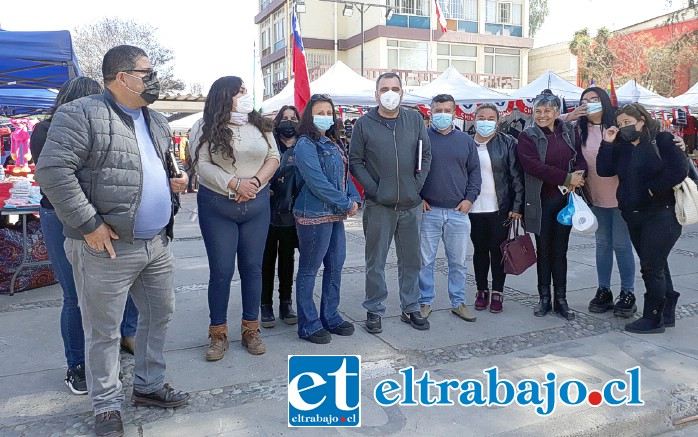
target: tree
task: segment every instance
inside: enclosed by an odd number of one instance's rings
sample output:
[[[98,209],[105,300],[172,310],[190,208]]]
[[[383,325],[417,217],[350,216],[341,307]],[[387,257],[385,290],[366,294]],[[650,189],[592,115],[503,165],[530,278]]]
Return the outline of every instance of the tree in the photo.
[[[79,64],[85,75],[103,83],[101,67],[103,58],[107,51],[113,47],[125,44],[141,47],[147,54],[153,66],[158,72],[158,77],[161,83],[161,89],[163,93],[167,92],[184,90],[186,86],[184,82],[174,77],[173,72],[174,54],[172,50],[161,45],[155,37],[156,28],[146,24],[141,24],[134,21],[105,17],[99,22],[78,27],[73,33],[73,41]]]
[[[578,76],[582,83],[589,83],[593,78],[597,86],[606,87],[611,77],[619,84],[631,79],[635,79],[644,86],[662,95],[674,95],[676,74],[679,66],[694,59],[698,53],[698,46],[680,41],[669,42],[665,41],[658,41],[648,34],[614,34],[604,27],[600,29],[595,37],[591,37],[587,28],[575,32],[570,47],[571,53],[577,56],[579,68]]]
[[[202,95],[203,93],[203,86],[200,82],[196,82],[194,83],[190,83],[189,86],[189,93],[193,95]]]
[[[548,7],[547,0],[530,0],[529,23],[529,35],[531,38],[535,36],[536,32],[541,28],[549,12]]]

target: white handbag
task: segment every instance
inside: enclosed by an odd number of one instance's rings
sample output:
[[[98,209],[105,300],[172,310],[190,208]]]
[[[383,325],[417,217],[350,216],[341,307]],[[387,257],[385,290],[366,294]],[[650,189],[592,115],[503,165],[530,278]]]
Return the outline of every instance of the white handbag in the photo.
[[[687,177],[679,184],[673,187],[676,203],[675,210],[677,221],[683,226],[698,223],[698,188],[693,180]]]

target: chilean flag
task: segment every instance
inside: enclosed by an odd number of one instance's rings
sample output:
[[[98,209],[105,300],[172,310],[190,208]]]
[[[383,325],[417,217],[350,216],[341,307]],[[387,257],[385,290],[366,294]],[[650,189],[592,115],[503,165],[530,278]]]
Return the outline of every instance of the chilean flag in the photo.
[[[309,80],[306,61],[304,53],[304,48],[295,9],[293,7],[292,12],[293,46],[293,71],[295,79],[294,84],[294,102],[296,107],[301,114],[310,98],[310,91]]]
[[[447,22],[440,8],[437,0],[434,0],[437,21],[439,25],[442,32],[447,32]]]

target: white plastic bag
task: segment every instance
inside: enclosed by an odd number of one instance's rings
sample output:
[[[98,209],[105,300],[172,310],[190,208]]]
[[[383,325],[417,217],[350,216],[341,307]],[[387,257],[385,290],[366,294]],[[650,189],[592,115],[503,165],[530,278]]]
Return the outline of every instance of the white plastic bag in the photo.
[[[594,234],[598,227],[598,221],[588,205],[586,203],[578,194],[573,192],[569,194],[572,196],[575,211],[572,217],[572,225],[574,229],[582,233],[589,234]]]

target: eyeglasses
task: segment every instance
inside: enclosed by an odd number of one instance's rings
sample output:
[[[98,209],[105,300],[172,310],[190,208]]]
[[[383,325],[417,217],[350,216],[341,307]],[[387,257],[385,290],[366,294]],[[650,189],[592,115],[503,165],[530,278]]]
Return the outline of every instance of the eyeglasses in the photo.
[[[152,69],[136,69],[122,70],[125,72],[129,72],[127,71],[134,72],[146,73],[149,77],[150,75],[157,76],[157,71],[151,68]]]
[[[600,98],[598,97],[592,97],[588,99],[582,99],[581,102],[583,104],[593,103],[597,103],[600,102]]]
[[[323,101],[331,101],[331,97],[327,94],[313,94],[310,99],[310,102]]]

